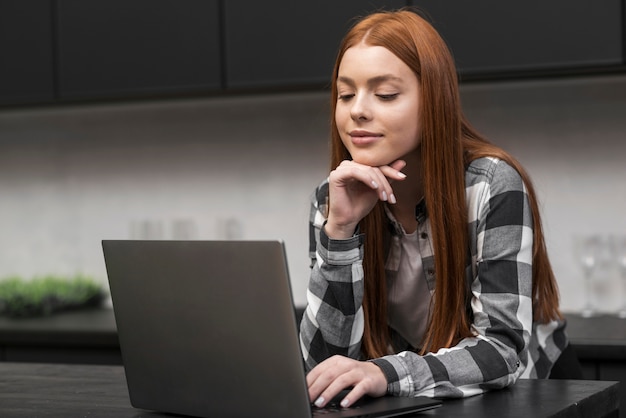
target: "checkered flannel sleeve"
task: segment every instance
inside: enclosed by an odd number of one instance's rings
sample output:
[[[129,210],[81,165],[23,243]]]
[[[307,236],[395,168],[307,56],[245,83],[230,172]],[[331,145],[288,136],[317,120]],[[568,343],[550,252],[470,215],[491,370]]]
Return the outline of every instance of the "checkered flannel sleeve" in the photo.
[[[337,354],[359,359],[364,320],[362,307],[363,291],[362,247],[362,235],[357,234],[349,240],[332,240],[324,233],[323,226],[325,219],[324,215],[328,193],[328,185],[325,181],[316,191],[312,203],[310,221],[310,240],[311,274],[307,294],[307,307],[301,323],[300,332],[301,346],[306,365],[309,370],[328,357]]]

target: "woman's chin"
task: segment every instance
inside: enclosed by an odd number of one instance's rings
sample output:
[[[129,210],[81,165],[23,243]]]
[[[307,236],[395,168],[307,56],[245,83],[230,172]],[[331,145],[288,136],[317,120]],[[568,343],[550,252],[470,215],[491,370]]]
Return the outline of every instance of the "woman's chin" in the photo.
[[[370,156],[353,156],[352,160],[357,163],[373,167],[379,167],[384,165],[388,165],[393,161],[388,161],[383,159]]]

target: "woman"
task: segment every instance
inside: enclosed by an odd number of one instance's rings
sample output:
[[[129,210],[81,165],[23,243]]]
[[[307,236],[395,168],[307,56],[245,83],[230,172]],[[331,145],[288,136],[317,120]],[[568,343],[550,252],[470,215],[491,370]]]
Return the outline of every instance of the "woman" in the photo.
[[[558,291],[545,248],[538,207],[531,183],[521,166],[504,151],[484,140],[462,116],[454,63],[444,41],[426,21],[409,10],[373,14],[358,22],[344,38],[336,61],[332,84],[332,143],[330,176],[315,192],[310,222],[312,266],[307,307],[301,326],[301,343],[308,372],[307,379],[310,396],[320,408],[343,389],[350,389],[341,404],[347,407],[364,395],[463,397],[510,385],[521,377],[546,378],[568,344],[564,331],[565,324],[558,308]]]

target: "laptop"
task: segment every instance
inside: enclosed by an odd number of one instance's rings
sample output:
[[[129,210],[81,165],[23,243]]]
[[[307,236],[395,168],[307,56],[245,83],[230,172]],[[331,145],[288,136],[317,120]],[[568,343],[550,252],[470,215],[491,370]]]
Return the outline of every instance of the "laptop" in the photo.
[[[263,417],[283,418],[310,417],[316,409],[309,400],[284,247],[282,241],[170,241],[104,240],[102,244],[131,406],[140,409],[208,418]],[[431,409],[441,405],[440,401],[428,398],[384,397],[364,399],[355,406],[335,411],[324,410],[324,417],[390,417]]]

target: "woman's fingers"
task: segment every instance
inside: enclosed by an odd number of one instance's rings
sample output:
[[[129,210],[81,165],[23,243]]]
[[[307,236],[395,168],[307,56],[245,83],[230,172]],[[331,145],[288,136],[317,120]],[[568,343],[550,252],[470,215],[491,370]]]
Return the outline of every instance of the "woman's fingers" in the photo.
[[[318,407],[323,407],[332,399],[344,389],[353,385],[349,375],[357,361],[339,355],[335,355],[322,362],[307,374],[307,382],[311,401]]]
[[[402,181],[407,177],[399,170],[406,165],[403,161],[399,160],[395,162],[395,167],[392,165],[388,165],[377,167],[369,167],[372,171],[372,177],[379,180],[376,181],[379,186],[378,191],[380,200],[388,202],[392,204],[396,204],[396,198],[394,194],[392,185],[393,181]]]
[[[359,361],[340,356],[334,356],[321,363],[308,374],[307,381],[309,388],[309,395],[316,406],[323,407],[343,390],[347,388],[352,388],[341,402],[342,406],[346,407],[351,405],[363,396],[367,394],[371,396],[381,396],[386,393],[387,381],[379,367],[372,363]]]
[[[361,183],[371,189],[376,191],[380,200],[392,203],[396,203],[391,182],[395,180],[403,180],[407,177],[400,171],[406,164],[403,160],[398,160],[387,166],[376,167],[372,167],[345,160],[331,174],[331,180],[334,180],[346,183],[352,181],[356,181]]]
[[[386,178],[388,178],[390,183],[396,180],[400,181],[405,179],[406,175],[400,171],[406,166],[406,162],[403,160],[397,160],[389,165],[379,167],[380,170]]]
[[[398,159],[390,164],[388,166],[397,171],[401,171],[405,166],[406,168],[406,161]]]
[[[352,389],[344,398],[340,403],[342,407],[347,407],[351,406],[365,395],[376,397],[382,396],[387,393],[387,381],[381,369],[373,363],[369,362],[359,362],[359,370],[357,370],[358,377],[352,385]]]
[[[389,166],[377,167],[372,167],[345,160],[329,174],[329,182],[330,206],[325,229],[329,237],[336,239],[344,239],[353,235],[358,222],[371,211],[377,201],[385,201],[395,205],[396,200],[391,183],[393,181],[402,180],[406,177],[397,169],[404,167],[404,161],[396,161]]]

